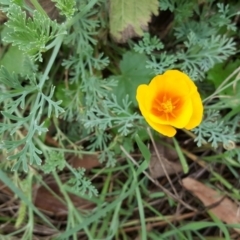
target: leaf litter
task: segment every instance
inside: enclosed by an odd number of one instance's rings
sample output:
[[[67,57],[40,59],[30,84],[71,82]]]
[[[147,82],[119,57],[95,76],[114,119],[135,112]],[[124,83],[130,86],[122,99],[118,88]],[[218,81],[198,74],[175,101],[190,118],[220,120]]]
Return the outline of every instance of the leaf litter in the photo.
[[[223,195],[202,183],[192,178],[189,177],[182,179],[182,183],[184,187],[199,199],[201,200],[205,207],[209,208],[209,211],[214,214],[217,218],[224,222],[228,224],[236,224],[240,223],[240,216],[239,207],[229,198]],[[233,228],[236,232],[240,233],[240,229]]]
[[[167,173],[169,175],[175,174],[181,172],[182,172],[182,167],[179,161],[175,161],[178,160],[178,156],[175,150],[173,149],[171,149],[165,146],[158,142],[157,147],[160,156],[160,160],[157,156],[156,152],[153,149],[152,151],[152,155],[150,160],[149,169],[151,177],[156,178],[162,177],[166,175],[165,172],[166,170]],[[166,168],[164,172],[164,169],[162,168]]]

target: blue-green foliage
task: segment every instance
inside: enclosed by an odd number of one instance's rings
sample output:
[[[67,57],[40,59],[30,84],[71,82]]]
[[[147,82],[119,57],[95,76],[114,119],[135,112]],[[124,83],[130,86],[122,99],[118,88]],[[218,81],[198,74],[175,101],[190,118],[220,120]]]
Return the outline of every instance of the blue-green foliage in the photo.
[[[98,195],[98,191],[97,190],[91,183],[91,181],[84,176],[85,170],[85,169],[80,168],[78,169],[73,169],[73,177],[66,183],[71,186],[72,186],[74,191],[79,193],[83,195],[87,194],[91,199],[92,196],[96,196]]]
[[[53,110],[57,117],[64,110],[59,106],[61,101],[56,102],[52,100],[54,88],[51,88],[49,95],[45,95],[40,89],[34,74],[28,80],[29,84],[23,87],[19,76],[13,73],[11,75],[3,66],[0,70],[0,81],[6,88],[2,92],[0,98],[0,102],[4,103],[4,109],[1,113],[5,119],[0,125],[0,132],[3,142],[2,146],[12,155],[7,158],[11,160],[17,159],[17,162],[13,169],[16,169],[22,164],[25,171],[28,171],[27,163],[33,164],[35,163],[39,165],[41,164],[41,160],[39,156],[42,152],[38,147],[36,147],[33,140],[35,135],[40,135],[48,131],[44,126],[44,122],[41,122],[41,116],[44,108],[47,103],[48,109],[47,114],[50,118]],[[27,100],[30,96],[31,95],[33,99],[31,112],[23,116],[19,109],[25,110]],[[21,135],[19,130],[23,127],[27,127],[27,131],[25,135]],[[13,140],[8,140],[10,136],[14,136]],[[20,134],[19,139],[15,138]],[[15,150],[19,149],[19,151]]]
[[[139,43],[134,46],[134,50],[138,52],[147,52],[150,56],[146,66],[151,69],[152,69],[155,74],[160,74],[169,69],[174,68],[178,68],[189,74],[193,80],[202,80],[205,76],[206,72],[216,64],[225,61],[230,56],[234,55],[236,52],[236,45],[232,38],[220,33],[225,26],[228,30],[236,31],[235,23],[232,20],[233,16],[240,13],[232,9],[230,10],[229,6],[219,3],[216,6],[212,5],[212,1],[208,1],[202,8],[197,5],[195,1],[190,1],[182,0],[178,1],[174,0],[161,0],[159,3],[161,11],[170,10],[174,15],[174,22],[173,33],[176,38],[175,43],[167,52],[161,42],[157,43],[154,37],[150,37],[149,35],[145,35],[143,39]],[[193,16],[200,18],[202,21],[196,21]],[[180,48],[178,48],[178,44],[182,44]]]
[[[56,6],[66,18],[64,22],[60,23],[51,20],[42,9],[37,9],[31,12],[25,10],[22,2],[1,1],[2,10],[6,13],[8,20],[4,28],[3,40],[5,44],[8,43],[18,47],[25,55],[21,63],[22,71],[18,74],[9,71],[5,68],[1,66],[0,73],[0,86],[1,92],[0,96],[1,116],[0,130],[1,140],[1,149],[6,150],[8,157],[12,162],[12,169],[28,171],[28,164],[36,166],[41,164],[43,159],[45,162],[42,169],[46,173],[62,170],[66,165],[65,154],[66,148],[59,152],[48,147],[42,141],[48,130],[45,123],[52,119],[57,118],[64,113],[64,109],[61,107],[62,99],[55,99],[55,86],[54,88],[51,72],[57,66],[56,61],[60,47],[64,44],[70,48],[78,42],[78,49],[69,60],[76,70],[78,65],[85,72],[80,76],[78,72],[76,78],[77,83],[84,76],[89,76],[89,71],[92,75],[94,69],[98,70],[107,65],[107,61],[101,61],[103,54],[99,52],[99,58],[95,58],[93,48],[87,46],[98,43],[93,37],[88,38],[93,34],[92,29],[98,25],[95,20],[87,20],[88,17],[92,16],[92,9],[96,2],[95,1],[81,2],[80,10],[74,21],[72,18],[77,6],[75,1],[66,1],[62,0],[57,2]],[[97,194],[96,190],[91,186],[91,182],[76,172],[75,177],[80,179],[75,179],[76,182],[71,182],[71,187],[76,187],[83,192],[88,191],[88,195]],[[101,87],[105,91],[101,84],[99,84],[99,89],[95,90],[95,84],[100,83],[100,79],[96,78],[92,84],[92,90],[101,95]],[[85,104],[82,100],[82,93],[78,107],[73,100],[74,107],[73,111],[78,111],[81,104]],[[14,56],[20,52],[12,50],[9,54],[9,57]],[[47,62],[44,56],[47,51],[50,56]],[[80,89],[83,93],[88,90],[89,86]],[[85,59],[88,63],[89,68],[86,70]],[[72,142],[66,137],[61,137],[70,143]],[[76,32],[75,26],[79,27],[80,31]],[[70,112],[71,106],[68,107],[66,112]],[[73,95],[77,96],[78,92],[75,90]],[[39,62],[44,61],[44,65],[40,65]],[[76,152],[80,148],[74,146]],[[87,82],[86,77],[81,80]],[[85,101],[90,105],[89,100]],[[82,61],[79,62],[79,56]],[[83,55],[79,55],[84,51]],[[70,117],[72,121],[74,117]]]
[[[133,49],[137,52],[140,53],[152,54],[151,53],[155,50],[160,50],[164,48],[164,46],[160,40],[155,36],[151,37],[149,33],[145,33],[142,39],[142,40],[139,41],[137,45],[136,43]]]
[[[147,84],[155,74],[161,74],[168,69],[178,68],[189,74],[193,80],[204,80],[207,72],[217,63],[222,63],[237,52],[236,45],[231,35],[237,29],[232,19],[237,13],[233,8],[221,3],[213,4],[211,0],[199,5],[194,1],[161,0],[159,6],[161,11],[170,10],[174,17],[173,24],[168,33],[163,39],[149,31],[136,43],[129,42],[132,51],[126,51],[127,46],[119,46],[108,39],[106,10],[108,6],[106,1],[102,0],[71,1],[61,0],[55,2],[64,20],[60,23],[51,20],[40,8],[30,12],[25,11],[22,1],[1,1],[1,5],[8,18],[4,30],[3,38],[5,42],[14,45],[24,52],[25,56],[23,61],[21,74],[9,73],[6,68],[1,68],[0,84],[1,92],[0,99],[3,120],[0,125],[0,131],[3,141],[2,147],[8,151],[9,158],[17,161],[16,169],[22,164],[27,171],[27,164],[41,163],[41,158],[51,157],[53,162],[58,158],[51,155],[39,138],[40,134],[48,132],[45,123],[46,119],[54,119],[59,116],[65,121],[72,124],[64,134],[59,130],[61,146],[69,142],[74,149],[81,149],[70,142],[72,138],[84,139],[87,143],[87,149],[91,151],[100,151],[100,161],[106,161],[108,165],[114,165],[119,149],[119,144],[124,144],[127,136],[129,149],[133,149],[134,142],[133,137],[139,130],[139,126],[145,127],[137,110],[136,89],[139,84]],[[233,128],[230,124],[217,121],[213,123],[207,117],[201,126],[195,130],[198,145],[209,140],[215,148],[221,143],[225,144],[230,141],[236,141]],[[74,136],[72,134],[74,126],[76,130]],[[45,61],[42,66],[39,61]],[[51,164],[45,168],[52,168]]]
[[[199,147],[203,144],[209,142],[210,142],[213,148],[217,148],[219,146],[219,142],[226,146],[231,142],[235,142],[237,141],[237,137],[235,133],[237,129],[236,130],[236,126],[231,126],[229,122],[227,124],[222,121],[220,116],[218,112],[211,111],[207,111],[206,114],[205,118],[201,125],[196,128],[192,131],[198,136],[194,139]]]
[[[54,170],[54,172],[58,170],[63,170],[66,164],[64,154],[63,152],[51,151],[50,150],[49,155],[44,164],[43,164],[41,169],[47,174],[53,172]]]

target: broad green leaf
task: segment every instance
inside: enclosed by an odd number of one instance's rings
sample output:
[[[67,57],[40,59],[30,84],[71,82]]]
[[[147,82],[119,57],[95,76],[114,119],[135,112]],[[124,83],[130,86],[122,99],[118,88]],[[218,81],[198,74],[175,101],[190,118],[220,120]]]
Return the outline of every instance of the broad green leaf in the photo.
[[[130,38],[138,36],[143,36],[143,30],[146,30],[152,14],[158,15],[159,4],[158,0],[120,0],[118,1],[114,0],[110,0],[110,10],[109,14],[110,22],[110,32],[111,34],[117,42],[126,42]]]
[[[18,74],[22,73],[22,71],[24,60],[24,55],[22,51],[17,48],[19,47],[14,46],[10,46],[7,51],[4,55],[2,59],[0,61],[0,65],[5,67],[8,71],[10,73],[14,72]],[[14,65],[13,63],[14,61]]]
[[[216,63],[215,67],[208,72],[208,79],[213,82],[216,88],[218,88],[225,79],[234,72],[234,70],[238,68],[240,65],[240,60],[237,60],[237,61],[230,63],[225,66],[225,63],[217,64]],[[220,95],[225,95],[225,97],[222,97],[222,101],[229,107],[233,109],[237,107],[239,107],[240,103],[239,94],[240,96],[240,81],[237,81],[237,83],[230,86],[221,92]],[[227,84],[234,80],[236,77],[235,75],[234,78],[230,79],[231,80],[227,82]]]
[[[225,63],[216,64],[208,73],[208,79],[213,82],[216,88],[218,88],[218,87],[235,69],[240,66],[240,60],[237,60],[237,61],[230,63],[226,65]],[[233,89],[234,88],[230,87],[226,89],[220,94],[232,95],[231,94],[233,93]],[[239,83],[238,84],[239,86]]]
[[[114,92],[117,97],[118,101],[121,105],[122,101],[122,98],[123,100],[128,93],[129,96],[129,100],[132,101],[135,106],[137,106],[136,96],[136,92],[137,88],[140,84],[148,84],[153,76],[152,72],[151,70],[146,68],[145,66],[146,66],[147,57],[143,54],[136,53],[132,52],[128,52],[123,55],[123,59],[120,63],[120,69],[122,74],[120,76],[116,76],[119,81],[118,85],[114,90]]]

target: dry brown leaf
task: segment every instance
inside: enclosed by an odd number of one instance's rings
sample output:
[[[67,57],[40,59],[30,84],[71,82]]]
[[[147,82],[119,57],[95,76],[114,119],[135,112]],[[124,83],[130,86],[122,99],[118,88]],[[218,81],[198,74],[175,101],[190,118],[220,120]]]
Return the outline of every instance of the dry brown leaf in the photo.
[[[67,205],[62,202],[43,186],[41,186],[36,190],[34,202],[35,206],[49,215],[59,217],[59,216],[63,217],[67,216],[68,212]],[[95,204],[77,196],[72,194],[68,194],[73,203],[75,207],[76,207],[82,210],[90,210],[94,208]],[[48,186],[52,191],[62,199],[64,199],[61,193],[57,184],[55,183],[50,183]]]
[[[190,191],[197,197],[201,200],[206,207],[212,206],[209,211],[211,212],[217,217],[221,220],[228,224],[236,224],[240,223],[240,218],[238,206],[231,200],[228,198],[221,195],[216,191],[205,185],[194,179],[190,178],[186,178],[182,180],[183,185],[186,189]],[[240,233],[240,229],[235,229],[236,232]]]
[[[84,168],[88,170],[101,165],[96,154],[85,154],[81,156],[83,157],[82,158],[75,156],[70,159],[69,162],[72,166],[72,167],[77,168]]]
[[[71,167],[78,168],[84,168],[88,170],[101,165],[101,163],[99,162],[97,154],[84,154],[80,157],[72,154],[67,157],[68,158],[68,162],[73,166]],[[48,145],[56,147],[59,147],[59,145],[48,133],[45,140]]]
[[[56,197],[48,190],[43,186],[38,187],[34,186],[33,189],[35,189],[34,196],[34,203],[36,207],[43,211],[47,214],[51,216],[60,217],[66,217],[68,213],[67,205],[65,204],[60,200]],[[85,199],[84,199],[72,194],[68,194],[75,207],[82,210],[90,210],[94,208],[95,204]],[[0,203],[3,200],[7,201],[7,198],[13,197],[14,195],[10,189],[0,181]],[[64,200],[64,198],[59,189],[58,185],[54,182],[53,183],[49,183],[48,186],[54,193],[62,199]]]
[[[152,156],[151,156],[149,168],[150,174],[152,178],[156,178],[164,176],[166,171],[168,175],[174,174],[180,172],[182,172],[182,168],[181,163],[175,160],[178,159],[178,156],[175,150],[168,148],[160,144],[157,144],[158,151],[160,156],[160,159],[158,159],[157,155],[154,150],[150,151],[152,152]],[[165,169],[165,171],[164,172],[164,167]]]

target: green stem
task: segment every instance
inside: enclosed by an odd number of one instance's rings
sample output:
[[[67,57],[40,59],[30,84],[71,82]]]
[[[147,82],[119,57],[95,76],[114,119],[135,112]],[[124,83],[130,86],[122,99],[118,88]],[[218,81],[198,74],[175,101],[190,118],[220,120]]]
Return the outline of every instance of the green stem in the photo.
[[[56,39],[56,44],[54,48],[51,56],[48,63],[44,73],[40,81],[39,85],[39,89],[41,90],[48,77],[50,71],[58,54],[58,53],[63,41],[63,37],[64,37],[63,35],[59,35]]]
[[[42,7],[38,2],[37,0],[30,0],[30,1],[38,12],[39,12],[45,16],[48,17],[47,13],[45,11]]]

